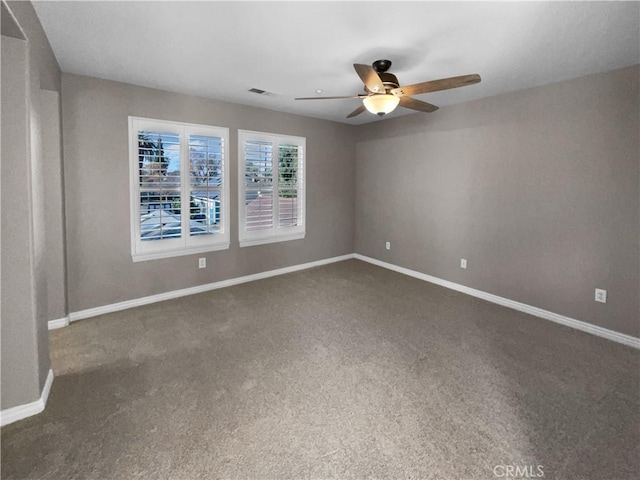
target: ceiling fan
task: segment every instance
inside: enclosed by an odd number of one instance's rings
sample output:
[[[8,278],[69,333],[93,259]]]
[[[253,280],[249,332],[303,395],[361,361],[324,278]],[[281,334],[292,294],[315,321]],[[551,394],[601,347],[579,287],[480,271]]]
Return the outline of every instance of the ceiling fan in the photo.
[[[358,98],[363,99],[363,103],[346,117],[352,118],[367,110],[372,113],[382,116],[391,112],[399,105],[406,108],[424,112],[435,112],[439,107],[413,98],[410,96],[455,88],[479,83],[481,79],[478,74],[473,74],[447,78],[419,83],[401,87],[398,80],[394,74],[387,72],[393,62],[383,59],[373,62],[372,66],[361,64],[354,64],[354,69],[364,84],[365,94],[346,96],[307,97],[295,98],[295,100],[341,99]]]

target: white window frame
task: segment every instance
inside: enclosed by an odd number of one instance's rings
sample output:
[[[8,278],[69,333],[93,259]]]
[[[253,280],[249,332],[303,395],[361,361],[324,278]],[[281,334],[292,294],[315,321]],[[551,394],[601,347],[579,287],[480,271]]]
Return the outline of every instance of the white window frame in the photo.
[[[130,197],[131,235],[131,254],[134,262],[158,259],[228,249],[230,244],[229,135],[229,128],[176,122],[129,116]],[[191,186],[190,180],[189,135],[200,135],[222,138],[223,145],[222,168],[221,203],[222,224],[218,234],[190,236],[190,208],[181,208],[181,238],[166,239],[143,242],[140,238],[140,195],[138,153],[138,132],[142,130],[180,134],[180,187],[181,205],[189,205]]]
[[[271,243],[301,239],[305,238],[306,232],[306,137],[301,137],[244,130],[238,130],[238,171],[239,239],[240,247],[245,247]],[[244,143],[247,140],[272,142],[273,146],[275,169],[273,176],[274,182],[272,187],[273,193],[273,227],[266,229],[247,231],[245,227],[246,221],[245,188],[245,166]],[[279,212],[278,177],[277,168],[279,145],[297,145],[301,150],[302,154],[299,158],[298,181],[297,185],[298,197],[298,212],[299,224],[295,226],[278,226]]]

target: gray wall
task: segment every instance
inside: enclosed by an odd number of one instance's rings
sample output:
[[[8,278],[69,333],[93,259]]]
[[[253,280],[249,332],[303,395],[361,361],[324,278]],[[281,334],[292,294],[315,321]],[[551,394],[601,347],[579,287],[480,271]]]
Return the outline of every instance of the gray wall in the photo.
[[[353,128],[341,124],[120,83],[64,73],[62,80],[62,94],[69,309],[73,312],[155,294],[345,254],[353,252],[354,222],[354,166],[355,148]],[[230,131],[231,246],[229,250],[134,263],[131,258],[129,206],[128,115],[227,127]],[[306,239],[239,249],[237,227],[237,129],[246,129],[307,137],[307,214]],[[207,256],[207,269],[198,270],[197,257]]]
[[[40,395],[39,384],[38,355],[35,306],[32,300],[35,288],[32,265],[31,218],[31,203],[27,193],[30,189],[30,153],[28,137],[28,104],[24,101],[28,96],[28,54],[26,41],[2,36],[2,76],[1,89],[2,139],[12,138],[11,142],[2,141],[1,196],[2,205],[1,256],[2,260],[1,279],[2,286],[1,295],[2,396],[1,403],[3,409],[35,400]]]
[[[47,260],[45,171],[42,147],[42,116],[40,100],[41,88],[60,89],[60,71],[32,5],[27,2],[9,2],[2,5],[2,139],[2,188],[1,273],[2,385],[1,409],[5,409],[37,400],[43,388],[50,366],[48,328]]]
[[[60,96],[59,92],[41,89],[40,93],[43,172],[45,180],[44,191],[46,202],[45,228],[46,232],[45,260],[47,288],[47,320],[63,319],[68,313],[66,302],[66,273],[63,184],[62,155],[61,120]]]
[[[40,88],[47,90],[60,91],[61,71],[49,42],[32,5],[30,1],[18,0],[6,1],[8,8],[16,19],[19,26],[26,35],[30,45],[30,54],[33,64],[37,66],[37,77]]]
[[[627,334],[639,336],[640,175],[639,72],[638,66],[444,108],[430,115],[417,114],[361,126],[356,149],[356,221],[355,252]],[[608,289],[608,304],[594,303],[594,288]],[[468,270],[459,269],[460,258],[468,259]],[[385,241],[391,241],[391,251],[385,250]]]

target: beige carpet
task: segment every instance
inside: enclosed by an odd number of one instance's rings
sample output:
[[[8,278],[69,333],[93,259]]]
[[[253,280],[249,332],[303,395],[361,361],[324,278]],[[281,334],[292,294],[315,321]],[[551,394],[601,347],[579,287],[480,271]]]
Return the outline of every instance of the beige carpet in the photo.
[[[45,413],[2,428],[2,478],[99,479],[180,479],[203,478],[265,479],[507,479],[506,472],[544,475],[543,479],[637,479],[640,471],[640,353],[636,350],[354,260],[85,320],[52,332],[53,366],[56,376]]]

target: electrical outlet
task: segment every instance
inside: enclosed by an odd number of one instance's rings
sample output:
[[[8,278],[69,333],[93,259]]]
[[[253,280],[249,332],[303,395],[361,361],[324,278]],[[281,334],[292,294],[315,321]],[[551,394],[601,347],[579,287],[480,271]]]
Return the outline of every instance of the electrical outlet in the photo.
[[[391,246],[390,242],[387,241],[385,245],[386,250],[390,250]]]
[[[461,259],[460,262],[460,268],[465,269],[467,268],[467,260],[465,259]]]
[[[206,257],[201,257],[203,258],[199,258],[198,263],[198,267],[201,269],[206,268]]]
[[[607,291],[602,289],[595,289],[595,301],[598,302],[602,303],[606,303],[607,293]]]

